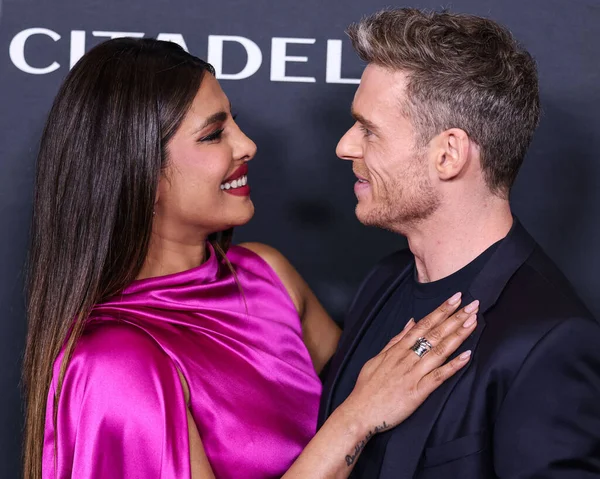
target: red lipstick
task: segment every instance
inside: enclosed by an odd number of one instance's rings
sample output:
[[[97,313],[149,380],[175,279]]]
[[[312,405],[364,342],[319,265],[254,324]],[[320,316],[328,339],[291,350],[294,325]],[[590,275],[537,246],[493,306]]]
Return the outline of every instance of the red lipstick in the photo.
[[[232,173],[229,177],[224,180],[224,184],[226,182],[230,182],[248,174],[248,167],[247,163],[244,163]]]
[[[231,174],[221,185],[221,190],[224,192],[234,196],[250,196],[250,188],[247,184],[248,165],[244,163]]]

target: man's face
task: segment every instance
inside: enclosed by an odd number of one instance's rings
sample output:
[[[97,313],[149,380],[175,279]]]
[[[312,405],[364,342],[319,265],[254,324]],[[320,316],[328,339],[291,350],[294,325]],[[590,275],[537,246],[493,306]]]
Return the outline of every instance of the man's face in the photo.
[[[352,107],[352,114],[356,121],[339,142],[336,151],[337,157],[353,161],[353,170],[358,179],[354,189],[358,200],[356,214],[361,223],[402,232],[407,227],[428,217],[436,210],[439,204],[439,197],[432,185],[425,148],[417,149],[415,131],[411,122],[403,113],[402,105],[406,98],[405,88],[407,81],[406,74],[369,64],[363,73],[360,85],[355,95]]]

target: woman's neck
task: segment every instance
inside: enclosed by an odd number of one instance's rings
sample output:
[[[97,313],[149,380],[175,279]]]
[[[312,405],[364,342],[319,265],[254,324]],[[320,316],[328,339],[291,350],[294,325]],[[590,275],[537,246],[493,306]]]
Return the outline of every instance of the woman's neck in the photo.
[[[147,256],[145,262],[136,279],[143,279],[173,274],[188,270],[199,266],[207,260],[208,255],[206,245],[207,237],[204,235],[195,239],[194,241],[183,241],[163,236],[153,232]]]

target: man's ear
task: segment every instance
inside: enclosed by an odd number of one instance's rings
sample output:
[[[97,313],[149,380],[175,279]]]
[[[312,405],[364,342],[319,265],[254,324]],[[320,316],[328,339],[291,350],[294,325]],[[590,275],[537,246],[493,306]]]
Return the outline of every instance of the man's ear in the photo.
[[[459,176],[466,166],[469,159],[470,143],[471,141],[464,130],[457,128],[451,128],[439,134],[435,140],[434,147],[435,156],[434,161],[434,165],[437,173],[440,180],[445,181],[451,180]]]

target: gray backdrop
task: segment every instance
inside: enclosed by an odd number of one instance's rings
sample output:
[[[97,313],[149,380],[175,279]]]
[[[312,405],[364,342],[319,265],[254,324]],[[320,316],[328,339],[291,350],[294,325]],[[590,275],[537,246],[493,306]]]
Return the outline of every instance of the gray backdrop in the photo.
[[[39,136],[51,101],[71,64],[87,49],[118,31],[182,41],[192,53],[221,65],[222,84],[233,103],[240,125],[259,146],[259,153],[250,168],[256,215],[250,224],[236,231],[236,240],[259,240],[277,247],[290,258],[337,320],[342,321],[344,309],[362,276],[378,258],[406,243],[392,234],[363,227],[354,219],[353,177],[349,163],[338,160],[333,152],[338,139],[351,124],[349,106],[362,68],[343,32],[349,23],[390,3],[371,0],[305,0],[301,1],[225,0],[214,2],[171,0],[122,1],[108,0],[5,0],[0,9],[0,478],[18,477],[22,420],[18,386],[25,329],[22,281],[30,216],[34,162]],[[600,314],[597,273],[600,269],[600,226],[597,221],[600,211],[600,165],[597,160],[600,100],[598,55],[600,15],[600,0],[458,0],[446,5],[450,10],[485,15],[507,25],[538,60],[544,116],[513,193],[513,206],[520,219],[565,272],[596,316]],[[438,1],[413,0],[410,6],[440,8]]]

